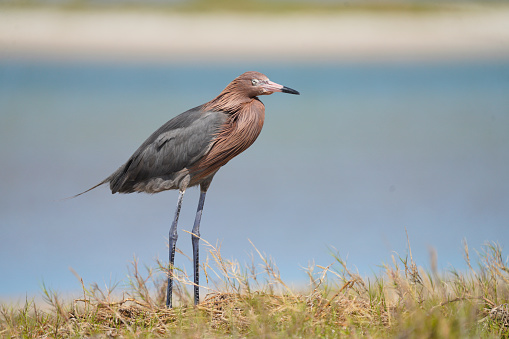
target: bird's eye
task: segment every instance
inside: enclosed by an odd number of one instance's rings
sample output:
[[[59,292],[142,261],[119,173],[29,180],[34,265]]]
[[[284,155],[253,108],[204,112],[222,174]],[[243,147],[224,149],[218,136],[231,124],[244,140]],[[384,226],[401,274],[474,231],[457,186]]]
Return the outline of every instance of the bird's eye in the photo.
[[[260,81],[256,79],[252,79],[252,81],[251,81],[253,86],[256,86],[259,82]]]

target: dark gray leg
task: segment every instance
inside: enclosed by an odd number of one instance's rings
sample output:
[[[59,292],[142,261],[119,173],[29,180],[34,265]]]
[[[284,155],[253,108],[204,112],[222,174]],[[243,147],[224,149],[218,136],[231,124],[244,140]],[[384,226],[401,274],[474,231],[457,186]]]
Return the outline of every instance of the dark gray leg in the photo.
[[[176,244],[178,238],[177,229],[177,225],[182,202],[185,190],[179,192],[177,207],[175,214],[174,219],[169,232],[169,266],[167,284],[167,291],[166,306],[170,309],[172,306],[172,296],[173,274],[174,261]]]
[[[194,225],[192,231],[193,260],[194,266],[194,303],[196,306],[199,302],[199,244],[200,230],[199,232],[201,218],[205,199],[207,191],[213,178],[213,174],[209,179],[205,181],[200,184],[200,189],[201,191],[196,215]]]
[[[194,303],[196,306],[199,302],[199,240],[200,234],[199,230],[202,212],[206,194],[206,190],[204,193],[203,190],[200,194],[200,197],[197,211],[194,224],[192,231],[193,235],[192,236],[193,256],[194,268]]]

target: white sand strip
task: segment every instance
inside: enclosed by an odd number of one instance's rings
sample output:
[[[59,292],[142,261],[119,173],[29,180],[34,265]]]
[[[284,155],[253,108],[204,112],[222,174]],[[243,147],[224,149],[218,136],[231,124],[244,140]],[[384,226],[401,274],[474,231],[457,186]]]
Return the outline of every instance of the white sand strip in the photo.
[[[147,12],[72,12],[45,10],[1,10],[0,15],[0,58],[27,58],[72,59],[107,59],[123,61],[137,60],[189,62],[228,61],[306,61],[387,60],[422,59],[426,60],[491,58],[509,59],[509,8],[477,10],[463,10],[416,15],[357,13],[322,15],[286,15],[282,16],[225,14],[219,15],[187,15]]]

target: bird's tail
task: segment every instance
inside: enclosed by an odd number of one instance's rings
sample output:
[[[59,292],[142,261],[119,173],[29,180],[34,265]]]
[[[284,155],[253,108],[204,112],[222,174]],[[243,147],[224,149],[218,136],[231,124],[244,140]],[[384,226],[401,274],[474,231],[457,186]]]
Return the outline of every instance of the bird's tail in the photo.
[[[68,197],[61,200],[67,200],[75,198],[88,192],[104,184],[108,183],[111,179],[111,177],[108,177],[96,185],[84,191],[73,196]]]

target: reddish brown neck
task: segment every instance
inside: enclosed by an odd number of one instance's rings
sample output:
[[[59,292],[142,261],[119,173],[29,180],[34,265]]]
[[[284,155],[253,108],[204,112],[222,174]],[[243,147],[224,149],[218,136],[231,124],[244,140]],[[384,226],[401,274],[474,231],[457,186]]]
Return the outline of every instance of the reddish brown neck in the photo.
[[[207,103],[203,105],[203,110],[223,111],[231,113],[237,112],[241,109],[243,104],[249,103],[258,98],[255,97],[253,98],[248,96],[244,91],[240,90],[236,84],[232,82],[215,98]]]

